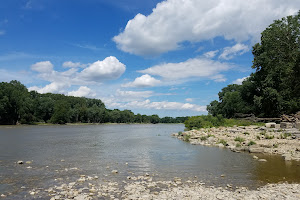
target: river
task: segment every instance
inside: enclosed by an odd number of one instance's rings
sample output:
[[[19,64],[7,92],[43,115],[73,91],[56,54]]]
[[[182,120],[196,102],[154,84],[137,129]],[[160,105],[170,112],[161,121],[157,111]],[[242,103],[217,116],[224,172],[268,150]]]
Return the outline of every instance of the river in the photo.
[[[259,162],[252,158],[253,154],[243,153],[235,153],[225,149],[190,144],[174,138],[170,134],[184,130],[184,124],[163,124],[121,125],[113,124],[111,125],[75,125],[43,126],[0,126],[0,194],[9,194],[9,199],[23,199],[30,189],[39,187],[44,188],[55,185],[57,180],[77,180],[80,174],[99,176],[99,181],[113,180],[120,182],[130,175],[142,175],[149,172],[156,180],[170,180],[177,176],[186,179],[202,181],[209,185],[223,186],[229,184],[254,188],[269,183],[285,181],[300,183],[300,162],[286,162],[279,156],[257,155],[261,158],[265,158],[269,162]],[[33,163],[20,165],[15,163],[19,160],[32,162]],[[111,170],[118,170],[118,174],[112,174]]]

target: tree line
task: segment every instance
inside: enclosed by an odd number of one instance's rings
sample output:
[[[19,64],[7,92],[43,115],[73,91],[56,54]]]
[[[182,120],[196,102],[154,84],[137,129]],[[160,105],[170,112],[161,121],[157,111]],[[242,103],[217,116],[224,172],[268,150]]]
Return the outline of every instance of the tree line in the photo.
[[[236,113],[253,114],[260,117],[277,117],[284,113],[288,114],[295,113],[300,110],[300,10],[297,15],[285,17],[280,20],[276,20],[267,28],[261,34],[261,42],[254,45],[252,51],[254,58],[252,68],[256,70],[240,85],[232,84],[225,87],[218,93],[219,99],[211,102],[207,107],[208,112],[214,116],[220,114],[226,118],[230,118],[234,117]]]
[[[49,93],[45,94],[41,94],[35,91],[28,91],[26,87],[18,81],[15,80],[8,83],[4,82],[0,82],[0,124],[4,124],[8,125],[15,124],[32,124],[36,122],[41,122],[58,124],[73,123],[154,123],[152,124],[161,123],[183,123],[188,117],[165,117],[161,118],[157,115],[147,115],[135,114],[129,110],[123,110],[123,111],[116,109],[113,110],[107,109],[102,101],[98,99],[93,99],[81,97],[67,96],[60,94],[55,94]]]

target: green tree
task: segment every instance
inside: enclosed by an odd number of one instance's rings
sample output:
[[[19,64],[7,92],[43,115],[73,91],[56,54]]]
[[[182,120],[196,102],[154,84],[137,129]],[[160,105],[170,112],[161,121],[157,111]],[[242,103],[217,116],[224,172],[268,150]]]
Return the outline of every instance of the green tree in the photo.
[[[50,119],[51,123],[60,124],[64,124],[68,122],[69,122],[70,118],[70,107],[69,103],[63,100],[60,100],[55,103],[54,113]]]
[[[253,48],[254,59],[252,68],[256,69],[256,73],[253,74],[255,84],[259,93],[257,96],[262,97],[261,102],[263,110],[265,116],[278,116],[283,112],[287,112],[289,113],[298,111],[300,108],[300,83],[299,79],[300,75],[300,17],[300,11],[296,16],[290,16],[277,20],[262,32],[261,43],[257,43]]]
[[[300,83],[299,79],[300,75],[300,10],[296,16],[289,16],[275,21],[261,33],[261,43],[254,44],[252,52],[254,57],[252,69],[253,68],[257,71],[251,74],[250,77],[245,80],[242,85],[237,85],[233,84],[223,88],[219,95],[219,101],[212,101],[207,107],[209,113],[215,116],[218,114],[228,117],[233,117],[235,112],[246,113],[253,113],[258,116],[265,117],[276,117],[283,113],[294,113],[300,110]]]
[[[158,115],[151,115],[150,118],[150,123],[155,124],[159,123],[160,121],[160,119]]]
[[[29,94],[27,88],[22,84],[18,81],[13,80],[9,83],[2,82],[0,86],[0,91],[1,89],[0,96],[0,101],[1,105],[0,106],[0,110],[2,110],[0,118],[0,123],[3,124],[15,124],[19,122],[22,118],[26,119],[26,112],[30,110],[30,101],[28,100],[29,96]]]

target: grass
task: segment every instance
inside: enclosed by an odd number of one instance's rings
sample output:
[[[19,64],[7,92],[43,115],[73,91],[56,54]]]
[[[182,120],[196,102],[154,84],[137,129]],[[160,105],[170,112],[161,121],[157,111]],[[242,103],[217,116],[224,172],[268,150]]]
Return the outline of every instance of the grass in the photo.
[[[283,133],[285,134],[281,134],[280,137],[282,139],[286,139],[286,138],[291,136],[291,133]]]
[[[199,138],[201,139],[199,140],[203,141],[207,140],[208,137],[207,136],[203,136]]]
[[[248,144],[248,146],[254,145],[257,144],[253,141],[250,141]]]
[[[241,145],[242,144],[238,143],[237,142],[236,147],[241,147]]]
[[[256,137],[259,141],[261,138],[258,134]]]
[[[266,131],[262,131],[261,133],[260,131],[260,135],[264,135],[265,136],[266,135]]]
[[[189,142],[190,141],[190,137],[192,136],[189,135],[185,135],[184,134],[183,139],[185,142]]]
[[[274,135],[265,135],[265,139],[274,139]]]
[[[250,135],[250,133],[249,132],[245,132],[242,134],[246,135]]]
[[[227,144],[227,142],[223,139],[221,139],[221,141],[220,139],[218,143],[220,143],[224,145],[225,147]]]
[[[245,141],[245,139],[241,137],[237,137],[233,140],[241,143]]]
[[[182,132],[181,131],[177,133],[179,134],[177,135],[182,136]]]

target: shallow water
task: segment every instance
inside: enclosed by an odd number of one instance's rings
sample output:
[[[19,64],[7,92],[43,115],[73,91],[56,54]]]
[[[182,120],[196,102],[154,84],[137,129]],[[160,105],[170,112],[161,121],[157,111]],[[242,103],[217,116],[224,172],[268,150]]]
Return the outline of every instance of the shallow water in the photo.
[[[222,186],[229,184],[254,188],[264,184],[284,181],[300,183],[300,162],[285,162],[280,156],[256,155],[269,161],[261,162],[252,159],[253,154],[241,153],[235,153],[225,149],[189,144],[171,136],[171,133],[183,131],[184,126],[179,124],[160,124],[156,125],[148,124],[146,125],[99,125],[53,126],[0,126],[0,194],[9,194],[10,199],[24,198],[30,189],[39,187],[44,188],[57,184],[55,179],[61,178],[65,181],[77,180],[80,174],[99,176],[99,181],[111,180],[120,182],[133,173],[138,176],[147,173],[154,175],[154,180],[171,180],[175,177],[202,181],[208,184]],[[32,161],[32,164],[25,164],[21,165],[15,164],[17,160]],[[111,170],[118,170],[119,174],[111,174]],[[28,170],[28,166],[33,167]]]

